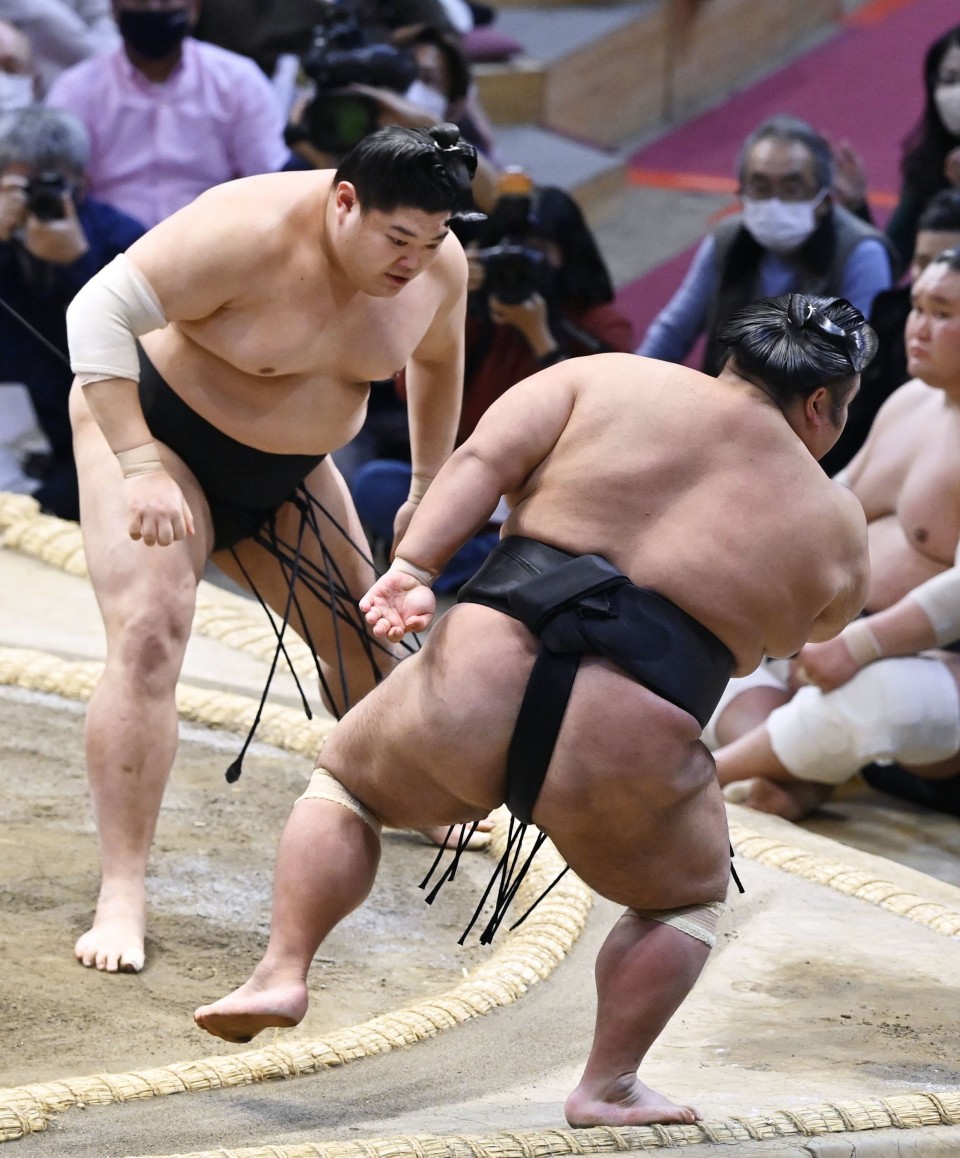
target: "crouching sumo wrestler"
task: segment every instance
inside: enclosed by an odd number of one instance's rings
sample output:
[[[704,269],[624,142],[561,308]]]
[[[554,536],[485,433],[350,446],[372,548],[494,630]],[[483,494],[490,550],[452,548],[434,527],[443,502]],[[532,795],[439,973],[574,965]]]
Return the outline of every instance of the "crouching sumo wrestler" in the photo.
[[[671,1101],[638,1080],[637,1067],[697,979],[714,943],[731,872],[727,826],[713,761],[699,736],[730,675],[750,672],[766,651],[789,656],[808,638],[833,636],[859,611],[866,585],[863,511],[849,493],[829,481],[814,461],[837,439],[873,339],[860,314],[844,301],[795,297],[763,301],[734,316],[721,331],[730,355],[718,380],[679,366],[623,354],[601,354],[556,365],[515,386],[497,401],[431,484],[387,572],[360,602],[375,636],[392,642],[428,626],[437,606],[429,584],[458,546],[485,523],[503,493],[512,508],[500,543],[453,608],[434,624],[425,645],[346,715],[323,747],[322,766],[286,824],[278,855],[271,934],[265,956],[244,986],[194,1015],[202,1028],[230,1041],[246,1041],[266,1026],[297,1024],[306,1011],[306,972],[327,931],[367,897],[378,866],[380,824],[467,822],[506,802],[519,821],[536,824],[585,883],[627,910],[607,937],[597,960],[598,1014],[594,1041],[582,1079],[565,1104],[571,1125],[694,1122],[697,1110]],[[480,939],[489,940],[502,914],[495,911]]]

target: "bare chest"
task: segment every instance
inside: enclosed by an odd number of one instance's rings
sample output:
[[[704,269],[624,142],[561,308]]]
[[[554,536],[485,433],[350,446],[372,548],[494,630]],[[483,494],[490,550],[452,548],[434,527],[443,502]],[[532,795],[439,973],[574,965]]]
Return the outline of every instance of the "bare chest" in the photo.
[[[404,289],[405,301],[362,296],[340,307],[324,293],[297,293],[297,285],[275,285],[251,301],[225,307],[204,320],[180,325],[191,340],[242,374],[262,378],[331,379],[349,384],[389,378],[403,368],[428,329],[435,308],[428,295],[414,284]]]
[[[895,512],[905,537],[916,550],[934,560],[949,564],[954,557],[960,532],[960,444],[946,431],[933,439],[926,453],[917,455],[906,470],[896,503]]]

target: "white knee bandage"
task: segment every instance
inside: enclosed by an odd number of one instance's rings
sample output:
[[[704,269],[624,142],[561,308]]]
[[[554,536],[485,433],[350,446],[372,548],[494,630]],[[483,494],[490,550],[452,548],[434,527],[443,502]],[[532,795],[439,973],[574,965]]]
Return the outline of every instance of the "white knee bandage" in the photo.
[[[71,366],[81,385],[111,378],[120,378],[140,382],[139,362],[135,338],[166,325],[167,320],[155,293],[144,274],[122,253],[90,280],[78,293],[68,308],[66,316]]]
[[[920,765],[938,762],[960,751],[960,698],[950,670],[936,658],[908,657],[880,660],[862,669],[848,683],[827,694],[807,685],[787,704],[775,710],[765,721],[773,753],[789,772],[799,779],[837,785],[871,762],[897,762]]]
[[[769,687],[784,691],[787,687],[786,677],[789,661],[779,660],[765,660],[752,672],[745,676],[730,679],[710,719],[702,732],[701,740],[712,752],[721,746],[717,733],[717,724],[720,717],[731,702],[745,692],[760,687]]]
[[[350,810],[367,824],[379,838],[382,830],[382,825],[375,815],[366,808],[333,774],[318,766],[314,772],[306,790],[295,803],[305,800],[318,799],[334,802]]]
[[[724,907],[723,902],[714,902],[702,905],[693,905],[671,910],[647,910],[633,909],[627,910],[639,917],[672,926],[682,932],[712,947],[716,944],[718,922]]]

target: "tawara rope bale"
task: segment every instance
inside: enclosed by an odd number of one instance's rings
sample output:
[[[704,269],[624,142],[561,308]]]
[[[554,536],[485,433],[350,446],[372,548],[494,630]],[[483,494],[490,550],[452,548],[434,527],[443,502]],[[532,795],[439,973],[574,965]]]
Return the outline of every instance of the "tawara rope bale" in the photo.
[[[952,938],[960,938],[960,912],[934,901],[927,900],[892,883],[837,860],[827,859],[759,833],[735,822],[730,822],[730,834],[732,845],[738,854],[875,905]]]
[[[489,1135],[411,1135],[344,1142],[331,1141],[196,1152],[177,1155],[150,1155],[141,1158],[550,1158],[684,1148],[705,1143],[721,1145],[795,1137],[816,1137],[833,1133],[901,1129],[960,1124],[960,1093],[894,1095],[886,1098],[824,1104],[793,1111],[775,1111],[765,1117],[757,1115],[686,1125],[631,1127],[601,1127],[586,1129],[506,1132]],[[897,1141],[892,1136],[888,1153],[896,1153]]]
[[[192,1061],[128,1074],[104,1074],[29,1085],[0,1092],[0,1140],[11,1140],[45,1128],[48,1117],[73,1106],[132,1100],[298,1076],[416,1043],[514,1001],[559,964],[581,933],[592,901],[591,892],[571,873],[566,875],[517,931],[505,933],[500,947],[470,977],[449,992],[313,1042],[301,1042]],[[93,662],[68,663],[43,652],[0,647],[0,682],[86,700],[95,685],[103,665]],[[176,693],[181,716],[245,733],[257,708],[248,698],[180,685]],[[293,709],[277,707],[264,711],[259,736],[289,751],[314,754],[333,725],[331,721],[309,722]],[[555,878],[564,865],[548,841],[532,866],[516,897],[516,913],[523,912]],[[507,812],[499,810],[489,850],[498,860],[506,847]]]

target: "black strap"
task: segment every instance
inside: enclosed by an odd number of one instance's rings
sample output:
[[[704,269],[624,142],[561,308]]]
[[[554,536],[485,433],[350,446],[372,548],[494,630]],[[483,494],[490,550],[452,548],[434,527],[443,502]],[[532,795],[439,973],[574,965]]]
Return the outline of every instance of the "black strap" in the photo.
[[[507,755],[507,805],[514,816],[523,823],[531,823],[533,809],[543,784],[554,749],[582,656],[576,653],[558,654],[541,647],[527,683]]]

